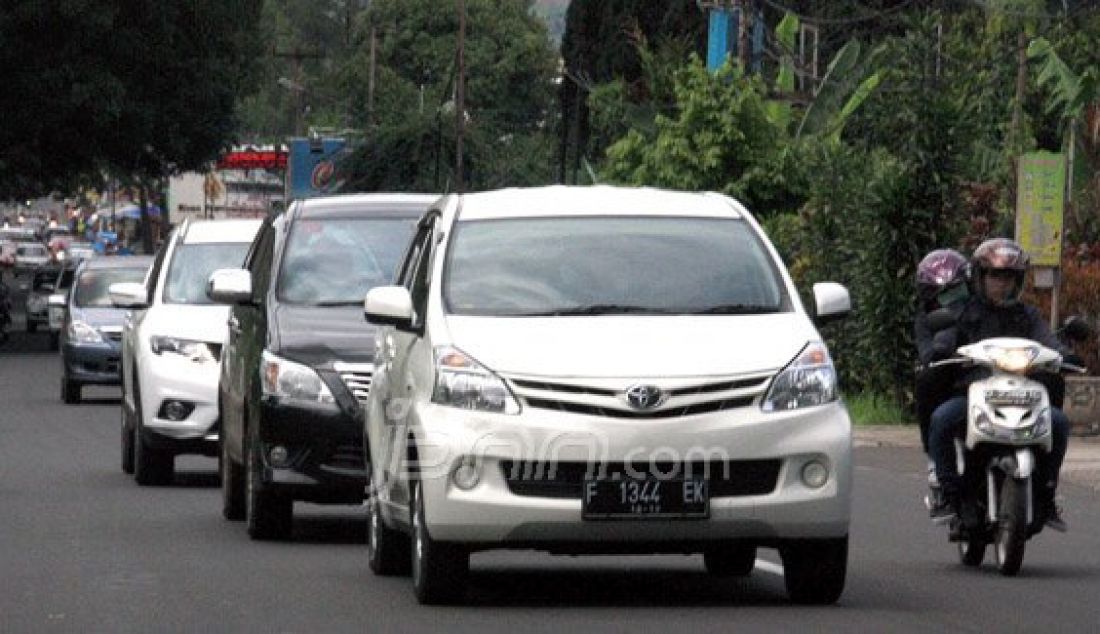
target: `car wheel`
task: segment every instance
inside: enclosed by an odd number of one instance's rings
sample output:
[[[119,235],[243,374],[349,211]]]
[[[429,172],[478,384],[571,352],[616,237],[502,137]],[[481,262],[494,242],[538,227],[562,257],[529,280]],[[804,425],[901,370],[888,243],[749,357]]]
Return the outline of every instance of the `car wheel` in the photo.
[[[795,603],[822,605],[836,603],[843,591],[845,583],[848,549],[848,536],[837,539],[816,539],[792,540],[783,544],[779,548],[784,567],[784,578],[789,598]]]
[[[258,446],[259,439],[251,436],[246,444],[246,466],[245,470],[246,484],[246,508],[247,530],[253,540],[282,540],[291,537],[293,520],[293,508],[292,499],[274,492],[263,489],[261,480],[263,465]]]
[[[367,464],[367,483],[368,533],[367,538],[369,567],[376,575],[383,576],[405,575],[410,573],[410,537],[387,526],[382,516],[377,492],[371,484],[372,480],[371,466]]]
[[[124,404],[120,407],[121,415],[121,464],[123,472],[127,474],[133,474],[135,469],[134,465],[135,461],[134,450],[134,431],[128,420],[127,411]]]
[[[81,393],[82,387],[80,383],[74,381],[63,375],[61,379],[61,399],[66,404],[78,404],[81,400]]]
[[[431,538],[426,524],[423,498],[420,481],[413,481],[411,496],[412,549],[411,560],[414,593],[420,604],[450,604],[458,602],[464,595],[469,566],[469,552],[459,545],[436,542]]]
[[[57,351],[59,348],[59,333],[55,332],[51,332],[49,336],[50,337],[49,346],[50,351]]]
[[[174,474],[174,457],[171,453],[151,447],[145,438],[143,432],[143,413],[139,385],[135,377],[133,393],[135,426],[134,439],[134,474],[136,482],[142,486],[162,486],[171,484]]]
[[[219,465],[223,506],[222,513],[225,520],[240,521],[246,519],[245,492],[243,481],[244,473],[241,465],[232,460],[228,453],[228,448],[224,438],[224,425],[223,427],[220,440]]]
[[[751,575],[755,565],[756,551],[756,545],[732,542],[709,546],[704,551],[704,562],[707,573],[713,576],[724,577],[742,577]]]

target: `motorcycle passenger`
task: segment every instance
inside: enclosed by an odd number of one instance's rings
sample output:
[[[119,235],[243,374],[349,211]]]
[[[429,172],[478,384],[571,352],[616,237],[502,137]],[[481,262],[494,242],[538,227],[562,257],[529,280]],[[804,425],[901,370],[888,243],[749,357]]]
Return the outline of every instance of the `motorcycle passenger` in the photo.
[[[1052,333],[1037,309],[1019,300],[1030,258],[1016,241],[1003,238],[986,240],[975,251],[970,262],[970,272],[974,286],[972,296],[963,307],[954,327],[946,329],[939,346],[935,346],[934,357],[947,358],[957,347],[994,337],[1017,337],[1033,340],[1066,356],[1071,353]],[[929,442],[937,477],[943,489],[943,503],[932,507],[931,513],[934,519],[947,519],[959,516],[961,497],[961,481],[957,466],[954,439],[964,432],[967,415],[966,385],[981,378],[984,370],[977,368],[963,374],[956,395],[937,407],[931,416]],[[1037,524],[1065,532],[1066,525],[1055,502],[1058,475],[1067,449],[1069,422],[1063,411],[1052,402],[1052,448],[1049,454],[1038,453],[1034,480]],[[955,341],[947,341],[954,335]]]

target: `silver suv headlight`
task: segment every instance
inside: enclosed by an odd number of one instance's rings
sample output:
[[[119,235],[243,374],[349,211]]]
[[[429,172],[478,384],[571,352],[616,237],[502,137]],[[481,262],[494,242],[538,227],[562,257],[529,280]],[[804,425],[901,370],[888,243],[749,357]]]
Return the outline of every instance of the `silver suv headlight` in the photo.
[[[520,410],[519,404],[503,380],[457,348],[446,346],[439,346],[434,349],[436,378],[432,396],[433,403],[466,409],[509,414],[519,414]]]
[[[182,356],[196,363],[216,362],[216,358],[206,342],[167,336],[151,336],[150,341],[150,346],[153,353],[158,355],[169,354],[174,354]]]
[[[760,408],[765,412],[784,411],[820,405],[837,400],[838,396],[836,372],[826,346],[820,342],[811,342],[800,352],[790,364],[775,377]]]
[[[95,343],[103,343],[103,338],[100,332],[85,322],[77,320],[73,320],[68,326],[67,331],[67,337],[70,342],[86,344]]]
[[[260,369],[262,394],[266,397],[275,397],[282,401],[297,401],[312,404],[333,404],[335,400],[330,390],[315,370],[307,366],[280,357],[265,350],[262,354]]]

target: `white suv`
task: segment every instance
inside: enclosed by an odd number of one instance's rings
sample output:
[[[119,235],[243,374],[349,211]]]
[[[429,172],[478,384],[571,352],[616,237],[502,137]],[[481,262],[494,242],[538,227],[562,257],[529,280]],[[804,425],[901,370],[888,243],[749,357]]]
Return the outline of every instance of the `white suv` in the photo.
[[[217,394],[220,352],[227,333],[228,306],[216,304],[205,295],[208,279],[214,269],[240,267],[262,221],[256,220],[187,221],[174,232],[156,257],[143,283],[118,283],[110,286],[110,296],[115,306],[131,309],[122,332],[122,410],[121,461],[124,472],[133,473],[139,485],[168,484],[173,480],[175,455],[189,453],[217,456],[218,416]]]
[[[380,575],[412,569],[415,593],[422,602],[446,602],[461,598],[471,551],[496,548],[534,548],[556,553],[701,553],[712,575],[749,575],[759,546],[780,549],[789,596],[796,602],[831,603],[839,598],[845,582],[851,497],[851,428],[829,353],[814,325],[850,311],[849,293],[837,283],[814,284],[815,320],[808,315],[777,253],[751,215],[737,201],[721,195],[645,189],[558,186],[447,196],[423,217],[393,286],[372,289],[364,300],[368,320],[381,325],[365,422],[372,481],[369,530],[369,565]]]

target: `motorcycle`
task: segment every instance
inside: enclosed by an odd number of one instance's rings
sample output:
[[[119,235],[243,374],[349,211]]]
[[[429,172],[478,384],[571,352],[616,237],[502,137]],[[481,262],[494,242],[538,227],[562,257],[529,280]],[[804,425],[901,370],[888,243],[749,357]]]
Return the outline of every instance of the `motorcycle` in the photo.
[[[1038,452],[1050,453],[1052,445],[1052,405],[1046,382],[1030,377],[1037,373],[1057,374],[1062,371],[1087,372],[1084,368],[1066,362],[1058,352],[1026,338],[989,338],[957,349],[956,356],[931,365],[959,364],[989,369],[989,377],[971,382],[968,388],[966,437],[955,441],[961,484],[961,514],[952,527],[950,539],[957,542],[960,560],[964,565],[976,567],[982,563],[987,546],[993,545],[996,564],[1002,575],[1011,576],[1017,574],[1022,564],[1027,541],[1041,528],[1043,520],[1035,516],[1033,476]],[[1081,338],[1088,326],[1083,323],[1066,322],[1072,338]]]

